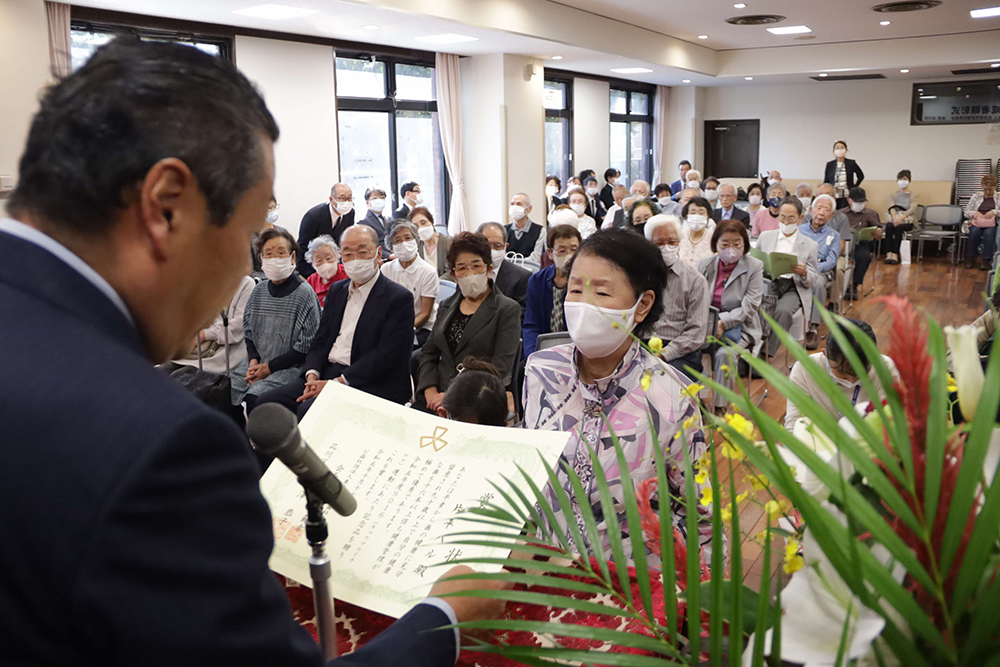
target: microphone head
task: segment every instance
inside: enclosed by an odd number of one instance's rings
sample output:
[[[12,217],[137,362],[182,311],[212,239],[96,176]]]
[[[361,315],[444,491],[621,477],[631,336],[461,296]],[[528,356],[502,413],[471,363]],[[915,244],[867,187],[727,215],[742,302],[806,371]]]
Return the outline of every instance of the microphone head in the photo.
[[[298,424],[296,415],[282,405],[275,403],[265,403],[258,406],[250,413],[247,423],[247,433],[252,445],[263,453],[273,456],[288,440],[298,432]]]

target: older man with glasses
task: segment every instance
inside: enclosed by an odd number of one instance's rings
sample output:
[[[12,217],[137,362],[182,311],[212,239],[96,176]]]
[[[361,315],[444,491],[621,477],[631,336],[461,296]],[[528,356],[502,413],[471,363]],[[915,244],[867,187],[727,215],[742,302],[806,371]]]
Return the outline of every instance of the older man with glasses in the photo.
[[[307,211],[304,215],[300,224],[297,242],[300,248],[308,248],[311,241],[319,236],[326,235],[338,240],[345,230],[355,223],[355,212],[353,206],[353,194],[351,188],[343,183],[337,183],[332,187],[328,201],[317,205]],[[307,278],[316,271],[304,257],[299,258],[297,268],[302,278]]]
[[[737,191],[736,186],[731,183],[723,183],[717,188],[718,194],[718,206],[711,211],[711,219],[718,223],[724,220],[736,220],[746,225],[749,230],[750,222],[750,217],[748,213],[735,205],[737,198]]]

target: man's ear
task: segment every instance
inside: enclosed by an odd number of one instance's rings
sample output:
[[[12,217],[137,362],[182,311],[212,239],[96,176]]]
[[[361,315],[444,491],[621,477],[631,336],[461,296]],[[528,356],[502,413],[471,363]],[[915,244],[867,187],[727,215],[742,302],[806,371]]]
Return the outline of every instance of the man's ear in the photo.
[[[169,238],[181,216],[177,215],[186,197],[190,197],[192,188],[197,189],[193,174],[184,162],[176,158],[166,158],[156,163],[147,173],[140,190],[140,206],[142,223],[156,253],[159,258],[165,258],[168,252]]]
[[[447,418],[447,410],[443,407],[445,406],[439,406],[436,411],[438,416],[442,418]]]

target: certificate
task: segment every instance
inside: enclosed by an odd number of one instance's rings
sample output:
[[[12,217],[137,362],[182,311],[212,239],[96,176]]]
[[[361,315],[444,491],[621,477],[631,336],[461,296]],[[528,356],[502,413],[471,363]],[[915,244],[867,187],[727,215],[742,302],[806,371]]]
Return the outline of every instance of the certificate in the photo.
[[[328,382],[300,425],[300,434],[357,499],[358,508],[352,516],[343,518],[328,508],[325,513],[330,535],[325,546],[332,562],[331,589],[335,598],[397,618],[427,596],[434,581],[450,567],[450,560],[472,557],[506,557],[510,552],[495,548],[446,545],[445,534],[472,529],[454,517],[465,509],[493,504],[512,512],[490,483],[506,488],[503,477],[516,481],[521,478],[518,465],[543,489],[548,479],[540,454],[553,468],[567,441],[568,433],[483,426],[447,420],[384,400],[336,382]],[[279,462],[273,463],[261,480],[261,490],[272,511],[275,543],[270,562],[271,569],[303,585],[311,586],[307,559],[311,552],[305,537],[305,499],[295,475]]]

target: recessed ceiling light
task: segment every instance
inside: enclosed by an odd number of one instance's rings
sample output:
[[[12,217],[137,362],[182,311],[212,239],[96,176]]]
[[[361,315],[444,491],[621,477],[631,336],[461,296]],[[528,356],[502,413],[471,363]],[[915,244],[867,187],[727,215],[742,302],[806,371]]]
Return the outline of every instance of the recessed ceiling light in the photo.
[[[703,39],[708,39],[708,35],[700,35],[699,34],[698,39],[705,40]]]
[[[735,5],[734,3],[734,8],[738,9],[742,9],[746,8],[746,4],[744,3],[736,3]]]
[[[828,73],[819,73],[818,76],[821,77],[827,77],[828,75]]]
[[[304,16],[319,13],[315,10],[312,10],[277,4],[263,4],[265,5],[256,6],[238,10],[234,10],[232,13],[260,18],[277,20]]]
[[[691,83],[691,80],[689,79],[686,79],[682,80],[682,83]]]
[[[880,24],[882,26],[887,26],[891,24],[891,22],[887,20],[883,20],[885,21],[881,21]]]
[[[1000,67],[1000,63],[992,63],[991,66],[992,68],[996,68]]]
[[[923,99],[937,99],[937,96],[929,95],[926,96],[922,95],[918,98]]]
[[[555,56],[552,56],[551,60],[562,60],[563,58],[563,56],[559,55]]]
[[[370,24],[368,25],[361,26],[366,30],[377,30],[381,27],[380,26],[375,24]]]
[[[910,70],[908,69],[900,69],[900,73],[909,73]]]
[[[650,73],[654,71],[647,68],[639,67],[629,67],[625,68],[612,68],[610,71],[621,74],[631,74]]]
[[[748,76],[744,78],[746,79],[744,80],[750,81],[754,80],[752,76]]]
[[[973,18],[984,18],[1000,16],[1000,6],[994,7],[970,10],[970,16]]]
[[[803,25],[799,25],[797,26],[787,26],[783,27],[767,28],[767,31],[777,35],[784,35],[806,33],[812,32],[811,29]]]
[[[445,33],[443,34],[419,37],[414,38],[415,41],[419,41],[427,43],[438,44],[453,44],[477,41],[479,38],[452,33]]]

